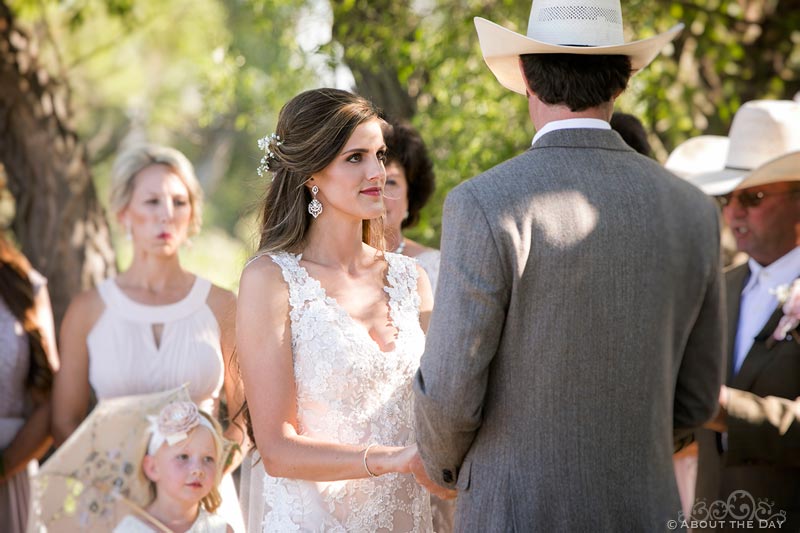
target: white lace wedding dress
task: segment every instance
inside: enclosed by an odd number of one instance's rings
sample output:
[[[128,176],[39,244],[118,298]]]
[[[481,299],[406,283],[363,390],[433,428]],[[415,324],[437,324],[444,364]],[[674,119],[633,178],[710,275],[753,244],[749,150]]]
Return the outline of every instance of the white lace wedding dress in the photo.
[[[270,256],[281,268],[289,289],[294,369],[297,388],[297,417],[299,434],[324,440],[367,447],[371,443],[400,446],[414,443],[411,382],[424,348],[424,335],[419,324],[419,298],[416,288],[417,271],[413,260],[397,254],[387,253],[389,307],[391,320],[398,331],[393,352],[382,352],[364,328],[355,322],[299,263],[300,256],[284,253]],[[334,482],[318,482],[272,477],[264,474],[264,514],[261,528],[263,532],[312,531],[338,532],[427,531],[432,531],[428,493],[416,483],[410,474],[389,474],[378,477]]]

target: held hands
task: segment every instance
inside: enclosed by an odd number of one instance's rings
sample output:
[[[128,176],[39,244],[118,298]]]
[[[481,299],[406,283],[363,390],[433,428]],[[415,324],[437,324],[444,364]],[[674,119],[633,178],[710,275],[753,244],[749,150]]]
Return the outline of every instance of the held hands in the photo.
[[[364,457],[365,467],[370,475],[379,475],[390,472],[407,473],[413,474],[417,482],[432,494],[444,500],[454,499],[457,495],[457,491],[444,488],[438,485],[427,476],[416,444],[400,448],[392,448],[380,446],[370,447]]]
[[[410,466],[413,459],[418,453],[416,444],[411,445],[403,448],[396,454],[394,458],[396,461],[396,471],[400,473],[413,473]]]
[[[432,494],[443,500],[450,500],[457,498],[457,491],[441,487],[430,479],[424,469],[423,463],[419,454],[416,450],[416,445],[414,445],[415,453],[411,459],[409,466],[410,471],[414,476],[417,482]]]

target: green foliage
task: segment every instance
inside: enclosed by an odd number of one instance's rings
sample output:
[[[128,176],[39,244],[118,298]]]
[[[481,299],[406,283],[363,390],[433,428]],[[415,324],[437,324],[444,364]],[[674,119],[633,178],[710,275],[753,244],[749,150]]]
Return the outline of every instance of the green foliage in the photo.
[[[76,130],[89,148],[95,180],[102,200],[106,201],[111,163],[121,144],[145,140],[176,146],[194,162],[207,196],[205,225],[217,225],[230,232],[265,187],[254,172],[259,158],[255,140],[273,129],[279,108],[290,96],[314,83],[304,54],[295,41],[295,30],[304,2],[265,0],[238,1],[200,0],[81,0],[66,2],[20,0],[10,3],[20,21],[40,42],[40,56],[47,70],[69,86]]]
[[[472,18],[478,15],[525,34],[530,3],[498,0],[442,0],[418,3],[358,0],[333,3],[339,30],[333,35],[344,45],[344,61],[356,69],[358,90],[371,89],[369,71],[387,73],[403,88],[403,97],[412,99],[413,123],[418,127],[434,155],[438,183],[436,193],[423,214],[421,223],[407,234],[433,246],[438,244],[442,200],[454,185],[526,149],[533,131],[528,119],[525,99],[501,87],[482,61]],[[651,143],[662,162],[674,147],[687,138],[705,133],[726,134],[736,109],[745,101],[761,98],[791,98],[800,88],[800,2],[796,0],[753,0],[746,4],[733,0],[632,0],[621,3],[629,41],[651,37],[682,20],[688,27],[674,44],[668,45],[654,62],[631,80],[629,88],[618,101],[618,108],[638,116],[651,132]],[[379,100],[387,109],[395,107]]]
[[[430,245],[438,247],[442,205],[447,192],[458,183],[523,152],[530,145],[533,129],[528,118],[526,98],[507,90],[498,83],[483,61],[475,33],[473,17],[485,15],[485,2],[470,2],[459,10],[442,5],[425,18],[426,27],[416,34],[420,40],[412,50],[410,62],[425,65],[427,83],[422,89],[414,122],[431,148],[437,176],[436,193],[427,207],[419,226],[408,233]],[[520,20],[527,20],[527,13],[518,6],[516,10]],[[507,14],[513,18],[513,13],[506,9]]]
[[[230,41],[230,33],[225,23],[225,12],[216,0],[174,0],[167,2],[152,0],[86,0],[66,3],[37,2],[38,10],[32,7],[33,2],[18,2],[27,9],[20,9],[21,20],[30,22],[41,43],[42,56],[51,72],[61,75],[69,85],[79,134],[91,142],[102,131],[125,132],[131,128],[153,140],[178,144],[179,139],[190,146],[187,151],[191,153],[191,137],[214,117],[226,112],[232,104],[232,61],[224,55]]]
[[[433,155],[437,177],[436,192],[410,236],[430,245],[438,246],[442,201],[453,186],[527,149],[533,133],[525,98],[502,88],[482,61],[473,19],[480,15],[524,34],[531,3],[508,0],[335,0],[70,0],[15,0],[9,4],[37,36],[50,73],[69,82],[78,130],[89,146],[99,189],[106,190],[110,161],[122,140],[145,138],[176,146],[196,162],[207,194],[206,227],[216,226],[243,239],[250,248],[255,227],[253,209],[265,186],[254,172],[260,157],[255,140],[273,131],[279,109],[286,100],[305,88],[331,83],[331,70],[345,66],[352,71],[358,90],[395,116],[407,118],[420,130]],[[638,116],[652,133],[652,143],[660,159],[685,138],[705,133],[725,134],[739,105],[755,98],[791,98],[800,88],[800,0],[629,0],[622,3],[628,40],[650,37],[683,20],[687,30],[649,66],[633,78],[617,107]],[[317,50],[297,41],[300,28],[316,40]],[[325,15],[309,24],[311,12]],[[209,246],[226,246],[209,239]]]
[[[421,133],[431,151],[437,178],[436,192],[422,213],[419,225],[407,231],[408,236],[438,248],[442,204],[447,192],[460,182],[524,151],[529,145],[533,130],[529,123],[525,98],[501,87],[482,60],[473,21],[474,16],[485,16],[487,9],[495,7],[513,20],[527,21],[527,9],[519,3],[513,7],[498,2],[476,1],[448,1],[430,2],[415,10],[411,3],[387,1],[361,1],[334,3],[335,33],[345,50],[344,61],[353,68],[359,91],[374,99],[387,110],[410,110],[414,115],[395,113],[395,117],[409,118]],[[403,89],[401,97],[412,102],[404,106],[385,100],[397,97],[397,91],[388,90],[383,94],[375,94],[377,86],[369,83],[372,78],[384,80],[389,76]],[[378,88],[387,87],[385,80]]]
[[[293,95],[314,85],[315,79],[307,62],[306,54],[296,42],[296,30],[305,2],[301,0],[252,0],[239,2],[226,2],[227,22],[231,32],[231,41],[227,55],[236,58],[235,86],[231,113],[218,119],[233,138],[230,162],[220,186],[211,191],[214,200],[209,213],[209,221],[218,225],[233,233],[243,213],[252,211],[265,191],[265,182],[255,174],[261,156],[257,149],[257,140],[274,130],[280,108]]]
[[[730,0],[702,0],[668,1],[632,0],[623,4],[627,26],[638,29],[637,37],[646,37],[664,29],[681,20],[687,27],[678,39],[664,51],[663,56],[634,78],[630,89],[621,103],[640,117],[658,135],[658,140],[668,151],[687,138],[701,134],[727,134],[733,116],[742,103],[755,99],[791,99],[800,88],[800,3],[796,0],[756,0],[746,3]]]

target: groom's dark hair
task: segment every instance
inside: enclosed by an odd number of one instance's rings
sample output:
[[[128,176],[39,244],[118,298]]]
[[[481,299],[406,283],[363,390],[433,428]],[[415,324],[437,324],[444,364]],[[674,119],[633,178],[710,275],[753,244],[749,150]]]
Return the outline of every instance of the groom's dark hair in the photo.
[[[527,54],[521,56],[523,68],[529,87],[542,102],[551,105],[565,105],[573,112],[580,111],[600,105],[611,100],[613,96],[625,89],[632,72],[630,59],[626,56],[616,55],[539,54]]]

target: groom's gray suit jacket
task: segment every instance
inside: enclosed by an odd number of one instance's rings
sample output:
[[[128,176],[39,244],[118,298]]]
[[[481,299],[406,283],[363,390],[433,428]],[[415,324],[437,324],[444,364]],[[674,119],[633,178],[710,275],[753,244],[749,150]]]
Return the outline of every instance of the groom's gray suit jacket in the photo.
[[[438,483],[459,489],[456,522],[458,531],[664,531],[680,509],[672,465],[673,431],[695,428],[715,414],[724,361],[724,307],[719,260],[718,213],[712,202],[700,191],[629,148],[614,131],[592,129],[550,131],[532,149],[455,188],[446,199],[443,221],[441,271],[426,348],[414,385],[417,439],[427,473]]]

